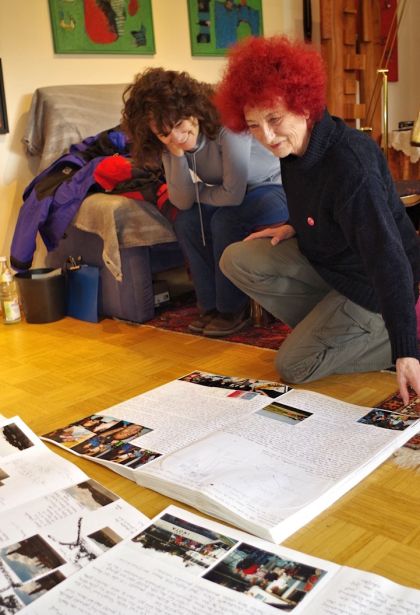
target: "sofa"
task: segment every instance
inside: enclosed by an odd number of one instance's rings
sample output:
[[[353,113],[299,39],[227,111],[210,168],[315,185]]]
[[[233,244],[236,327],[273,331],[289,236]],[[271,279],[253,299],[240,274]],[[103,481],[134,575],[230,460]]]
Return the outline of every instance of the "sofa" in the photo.
[[[149,321],[155,314],[155,304],[154,281],[164,278],[171,295],[171,279],[182,280],[183,291],[190,285],[183,257],[170,222],[160,212],[154,203],[103,192],[95,192],[83,200],[77,213],[56,247],[46,255],[46,265],[50,267],[62,267],[68,256],[81,257],[84,263],[98,267],[100,271],[99,311],[101,315],[138,323]],[[37,162],[36,172],[40,173],[69,150],[69,146],[119,124],[123,104],[121,97],[126,84],[103,84],[99,85],[69,85],[42,87],[34,91],[23,141],[27,154]],[[178,292],[173,285],[172,294]]]

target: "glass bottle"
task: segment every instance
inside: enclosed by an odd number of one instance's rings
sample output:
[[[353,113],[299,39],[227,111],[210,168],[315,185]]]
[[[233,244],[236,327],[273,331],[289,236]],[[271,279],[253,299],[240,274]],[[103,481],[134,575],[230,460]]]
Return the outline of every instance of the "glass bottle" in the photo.
[[[0,302],[3,321],[4,324],[13,324],[21,321],[21,314],[19,302],[19,297],[16,284],[13,273],[8,267],[6,257],[0,255]]]

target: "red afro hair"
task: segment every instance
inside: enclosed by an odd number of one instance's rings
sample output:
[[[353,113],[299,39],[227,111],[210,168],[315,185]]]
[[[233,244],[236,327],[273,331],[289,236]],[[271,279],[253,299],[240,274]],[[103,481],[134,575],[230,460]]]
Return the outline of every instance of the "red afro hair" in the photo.
[[[247,128],[244,116],[244,106],[273,108],[281,97],[288,110],[298,115],[308,113],[312,121],[320,120],[326,105],[326,73],[322,57],[317,50],[304,42],[293,42],[283,36],[268,37],[249,37],[232,46],[228,55],[228,63],[214,96],[214,102],[219,111],[223,124],[235,132],[244,132]]]

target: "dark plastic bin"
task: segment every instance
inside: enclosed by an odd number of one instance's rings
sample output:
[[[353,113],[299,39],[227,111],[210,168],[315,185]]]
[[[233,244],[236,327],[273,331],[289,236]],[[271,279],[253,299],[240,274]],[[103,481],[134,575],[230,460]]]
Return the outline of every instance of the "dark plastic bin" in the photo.
[[[47,275],[55,270],[51,268],[40,268],[18,273],[15,276],[18,287],[25,318],[28,323],[46,323],[56,321],[66,316],[66,295],[65,278],[63,274],[59,273],[49,276]]]

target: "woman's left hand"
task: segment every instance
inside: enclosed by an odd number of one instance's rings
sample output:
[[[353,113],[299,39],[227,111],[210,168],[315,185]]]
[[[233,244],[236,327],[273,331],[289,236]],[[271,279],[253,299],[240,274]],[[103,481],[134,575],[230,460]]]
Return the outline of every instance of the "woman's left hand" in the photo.
[[[271,244],[274,246],[284,240],[288,239],[292,237],[296,234],[294,227],[289,224],[285,223],[280,224],[271,226],[266,228],[252,233],[245,238],[244,241],[248,241],[260,238],[271,238]]]
[[[185,152],[184,149],[183,149],[176,144],[171,142],[167,142],[169,143],[165,143],[167,149],[171,154],[175,156],[180,157],[184,156]]]
[[[404,405],[409,404],[409,397],[408,386],[411,386],[419,397],[420,395],[420,363],[416,358],[410,357],[404,357],[402,358],[398,358],[396,362],[396,372],[399,389]]]

